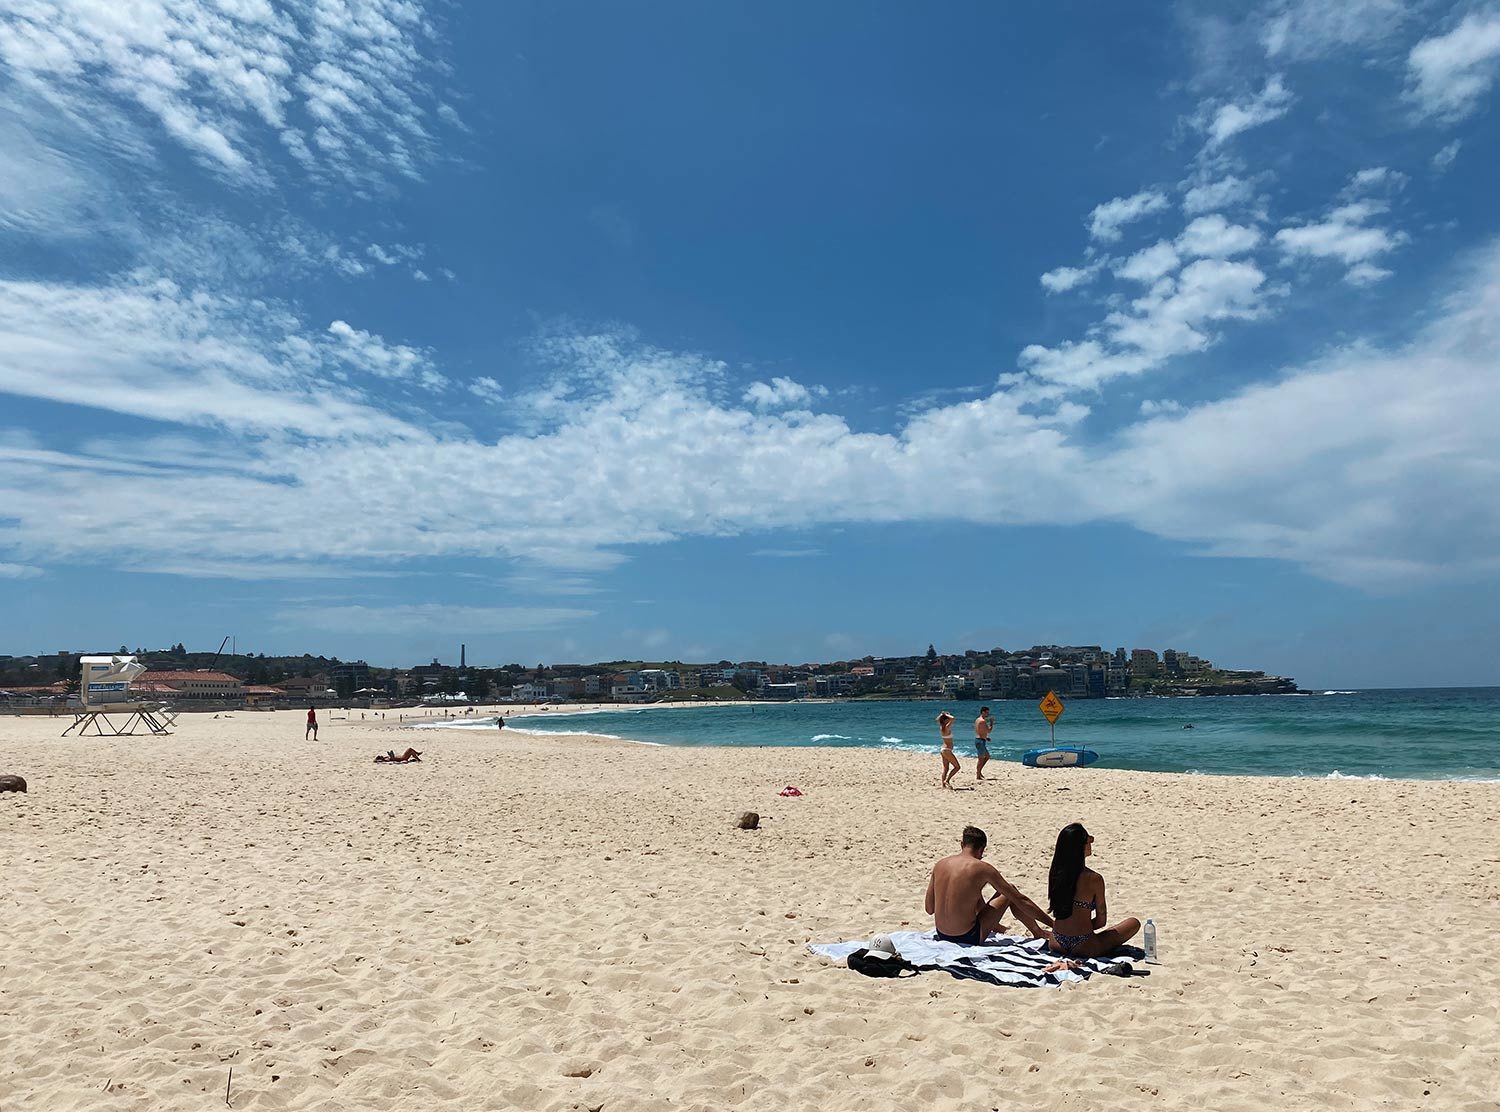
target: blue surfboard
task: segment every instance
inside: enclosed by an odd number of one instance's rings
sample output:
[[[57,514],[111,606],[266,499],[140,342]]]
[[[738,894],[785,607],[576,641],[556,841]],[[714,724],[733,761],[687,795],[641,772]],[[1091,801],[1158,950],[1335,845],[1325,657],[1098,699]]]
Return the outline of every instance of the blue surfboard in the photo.
[[[1086,748],[1065,746],[1033,749],[1025,752],[1022,759],[1023,765],[1029,767],[1074,767],[1085,766],[1095,763],[1100,758],[1096,752]]]

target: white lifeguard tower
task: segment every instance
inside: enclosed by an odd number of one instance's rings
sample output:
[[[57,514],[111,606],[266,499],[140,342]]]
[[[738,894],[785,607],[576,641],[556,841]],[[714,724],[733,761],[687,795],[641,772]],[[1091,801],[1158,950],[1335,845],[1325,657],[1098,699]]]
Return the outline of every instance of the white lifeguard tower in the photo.
[[[98,735],[129,736],[140,732],[161,735],[168,734],[176,716],[163,702],[131,700],[130,683],[148,670],[133,655],[80,656],[81,673],[79,691],[81,709],[74,711],[74,723],[62,732],[64,737],[76,730],[80,735],[91,733]],[[116,723],[112,716],[125,715],[124,723]]]

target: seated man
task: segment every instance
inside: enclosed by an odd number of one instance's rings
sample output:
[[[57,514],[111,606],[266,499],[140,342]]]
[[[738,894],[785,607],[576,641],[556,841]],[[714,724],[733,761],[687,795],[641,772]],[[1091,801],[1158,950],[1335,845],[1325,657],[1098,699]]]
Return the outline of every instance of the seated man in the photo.
[[[410,747],[400,755],[395,754],[393,750],[389,751],[384,755],[378,755],[373,759],[377,763],[405,763],[414,761],[420,762],[420,752]]]
[[[934,865],[926,895],[926,912],[933,915],[938,940],[965,944],[979,944],[998,928],[1007,909],[1012,911],[1034,937],[1047,938],[1052,921],[1040,908],[1008,882],[995,867],[982,860],[987,844],[987,835],[977,827],[967,826],[963,830],[960,853],[939,859]],[[983,892],[988,883],[998,894],[986,903]]]

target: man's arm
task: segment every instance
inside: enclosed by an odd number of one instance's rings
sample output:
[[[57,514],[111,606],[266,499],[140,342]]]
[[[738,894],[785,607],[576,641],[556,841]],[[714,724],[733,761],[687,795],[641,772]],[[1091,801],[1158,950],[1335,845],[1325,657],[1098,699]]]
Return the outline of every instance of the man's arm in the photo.
[[[935,869],[929,879],[929,884],[926,891],[925,900],[925,910],[928,915],[933,915],[935,912]]]
[[[1024,921],[1034,919],[1049,927],[1053,926],[1053,919],[1041,908],[1009,882],[992,866],[988,866],[993,874],[990,882],[999,894],[1007,898],[1013,911]]]
[[[1020,894],[1017,889],[1004,878],[997,868],[987,862],[982,862],[983,866],[988,871],[984,874],[987,882],[995,889],[997,894],[1004,896],[1009,900],[1014,901]]]

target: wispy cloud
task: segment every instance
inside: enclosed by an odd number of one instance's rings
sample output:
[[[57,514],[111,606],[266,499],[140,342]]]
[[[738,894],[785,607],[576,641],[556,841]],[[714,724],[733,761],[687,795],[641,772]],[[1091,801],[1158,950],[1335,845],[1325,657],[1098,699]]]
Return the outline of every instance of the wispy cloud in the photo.
[[[267,433],[291,432],[311,437],[402,436],[410,431],[403,422],[370,404],[355,382],[339,383],[323,372],[387,377],[410,360],[409,349],[387,346],[375,336],[345,327],[325,336],[307,333],[287,309],[184,289],[171,280],[139,272],[117,285],[94,287],[55,283],[0,280],[0,360],[7,369],[1,386],[8,393],[179,424],[215,426]]]
[[[1206,104],[1200,106],[1200,125],[1206,136],[1206,150],[1213,151],[1241,133],[1279,119],[1289,111],[1295,99],[1280,75],[1272,75],[1259,92],[1245,99],[1216,105]]]
[[[1251,182],[1231,174],[1220,178],[1215,178],[1195,184],[1185,190],[1182,203],[1183,210],[1190,215],[1214,212],[1249,203],[1254,197],[1254,188]]]
[[[483,442],[463,437],[414,441],[374,436],[282,442],[238,441],[250,478],[203,475],[190,468],[149,476],[12,461],[0,466],[0,495],[8,516],[0,540],[30,564],[116,553],[135,563],[388,562],[447,555],[512,558],[555,568],[609,566],[629,547],[693,535],[715,536],[845,522],[960,520],[990,523],[1109,520],[1203,546],[1204,552],[1289,559],[1335,579],[1374,583],[1477,570],[1500,545],[1500,523],[1492,499],[1498,398],[1492,381],[1497,339],[1490,324],[1500,307],[1500,247],[1482,254],[1427,332],[1407,348],[1381,352],[1357,346],[1210,405],[1175,411],[1161,404],[1106,444],[1093,444],[1079,426],[1086,409],[1013,382],[972,401],[934,406],[892,433],[857,432],[838,414],[769,414],[716,401],[697,354],[676,355],[611,334],[582,335],[563,345],[595,388],[554,428]],[[1263,275],[1245,262],[1202,258],[1133,304],[1110,333],[1120,352],[1145,362],[1209,343],[1203,323],[1261,311]],[[297,619],[359,630],[475,625],[498,630],[588,617],[569,608],[344,608],[314,610]],[[369,515],[326,526],[351,491],[373,491],[403,510],[402,529]],[[67,526],[58,505],[94,525],[86,537]],[[580,474],[609,498],[577,499]],[[1043,508],[1029,493],[1043,486],[1060,494]],[[1440,485],[1447,511],[1434,516],[1429,492]],[[1319,475],[1316,500],[1307,498],[1309,473]]]
[[[1463,118],[1473,111],[1500,75],[1500,10],[1468,14],[1453,30],[1424,39],[1413,47],[1408,57],[1408,95],[1421,115],[1451,122]]]
[[[1420,5],[1406,0],[1273,0],[1260,11],[1260,41],[1268,57],[1307,61],[1323,57],[1347,47],[1370,47],[1391,38],[1410,20],[1419,14]]]
[[[769,383],[757,381],[750,384],[744,394],[744,399],[758,409],[767,410],[806,406],[816,396],[826,396],[825,388],[815,386],[810,388],[787,377],[775,377]]]
[[[314,177],[377,186],[391,175],[414,178],[435,147],[428,123],[434,103],[424,86],[432,64],[424,52],[435,40],[434,29],[411,0],[363,0],[359,3],[292,0],[275,5],[259,0],[207,5],[170,0],[139,0],[126,6],[106,0],[17,0],[0,13],[0,56],[14,85],[41,96],[118,147],[142,114],[156,125],[136,146],[150,146],[159,139],[176,144],[230,181],[266,183],[270,147],[286,151]]]
[[[1169,204],[1166,195],[1157,190],[1145,190],[1129,196],[1114,198],[1095,207],[1088,218],[1091,237],[1106,242],[1112,242],[1120,240],[1124,226],[1153,213],[1162,211]]]
[[[1374,265],[1375,260],[1395,250],[1407,240],[1405,234],[1371,223],[1374,218],[1384,213],[1388,207],[1383,203],[1365,200],[1338,206],[1319,221],[1285,227],[1275,233],[1274,242],[1290,258],[1333,259],[1350,268],[1347,277],[1355,285],[1366,285],[1389,274]]]
[[[1048,293],[1064,293],[1091,281],[1098,272],[1098,264],[1084,267],[1074,267],[1062,266],[1041,274],[1040,283]]]

